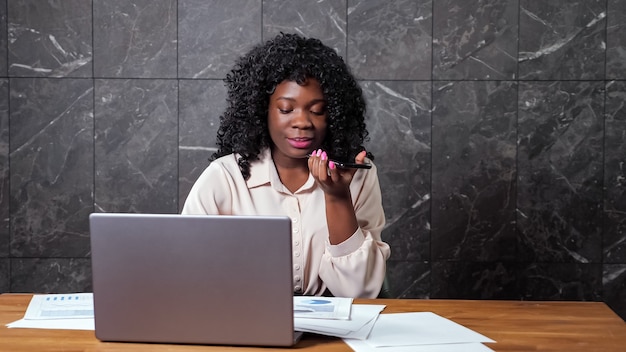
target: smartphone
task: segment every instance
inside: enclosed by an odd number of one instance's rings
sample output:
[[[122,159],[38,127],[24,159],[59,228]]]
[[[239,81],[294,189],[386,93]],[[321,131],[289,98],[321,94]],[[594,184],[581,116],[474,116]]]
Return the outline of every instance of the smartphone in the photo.
[[[372,165],[370,163],[366,163],[360,164],[352,162],[346,162],[333,160],[329,160],[332,161],[338,168],[349,169],[347,168],[352,168],[371,169]]]
[[[371,169],[372,165],[369,163],[358,164],[353,162],[345,162],[331,159],[328,161],[332,161],[338,168],[347,169],[351,168],[362,169]],[[311,156],[307,155],[307,158]]]

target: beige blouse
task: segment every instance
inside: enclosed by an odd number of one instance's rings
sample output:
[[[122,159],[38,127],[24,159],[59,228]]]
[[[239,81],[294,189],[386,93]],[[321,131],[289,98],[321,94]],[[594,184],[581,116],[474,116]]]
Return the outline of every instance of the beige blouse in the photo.
[[[375,166],[368,170],[358,169],[350,186],[356,216],[360,226],[352,236],[340,244],[331,245],[328,239],[324,194],[311,175],[300,189],[292,193],[281,183],[270,153],[267,149],[260,157],[259,161],[251,163],[249,180],[244,180],[233,154],[222,157],[212,162],[203,172],[193,186],[184,205],[182,214],[255,215],[286,215],[292,219],[293,277],[294,294],[321,295],[328,289],[333,296],[374,298],[378,295],[385,276],[386,261],[390,255],[390,247],[381,240],[381,232],[385,223],[379,183]]]

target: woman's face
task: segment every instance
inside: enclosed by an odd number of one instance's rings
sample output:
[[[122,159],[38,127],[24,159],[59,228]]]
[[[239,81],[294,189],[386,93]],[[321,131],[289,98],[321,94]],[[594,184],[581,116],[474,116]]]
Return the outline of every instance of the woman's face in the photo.
[[[309,78],[301,85],[294,81],[286,80],[277,85],[274,93],[270,96],[268,116],[268,126],[273,145],[272,155],[275,161],[306,158],[307,154],[320,147],[325,137],[327,123],[326,102],[317,79]]]

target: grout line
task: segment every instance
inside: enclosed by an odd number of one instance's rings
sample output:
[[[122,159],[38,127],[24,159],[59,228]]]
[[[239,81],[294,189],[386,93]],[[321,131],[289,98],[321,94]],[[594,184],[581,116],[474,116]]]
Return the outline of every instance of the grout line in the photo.
[[[435,55],[434,50],[434,36],[435,18],[434,14],[435,8],[435,0],[431,1],[431,53],[430,90],[430,109],[429,113],[430,117],[430,154],[429,191],[430,195],[429,208],[429,218],[428,220],[430,224],[429,229],[429,252],[428,259],[429,257],[428,268],[430,273],[429,278],[429,282],[430,286],[428,290],[428,295],[432,296],[434,282],[433,267],[434,263],[432,234],[433,222],[433,205],[434,201],[433,196],[433,138],[434,116],[434,78],[433,80],[434,72],[434,59]]]
[[[176,188],[176,209],[179,214],[181,210],[180,197],[180,182],[181,178],[180,171],[180,131],[181,127],[180,108],[180,82],[181,84],[179,68],[180,67],[179,56],[180,58],[179,49],[179,45],[180,41],[179,34],[179,25],[180,21],[179,14],[179,0],[176,0],[176,69],[176,75],[177,97],[176,101],[177,115],[177,127],[176,150],[177,169]]]

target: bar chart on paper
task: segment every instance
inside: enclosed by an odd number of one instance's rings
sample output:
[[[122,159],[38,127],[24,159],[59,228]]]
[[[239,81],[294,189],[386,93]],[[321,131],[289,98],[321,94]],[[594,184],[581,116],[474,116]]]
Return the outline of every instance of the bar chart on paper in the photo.
[[[59,319],[82,318],[93,318],[94,314],[93,301],[93,293],[74,293],[72,294],[58,294],[34,295],[28,307],[24,317],[26,319]]]

